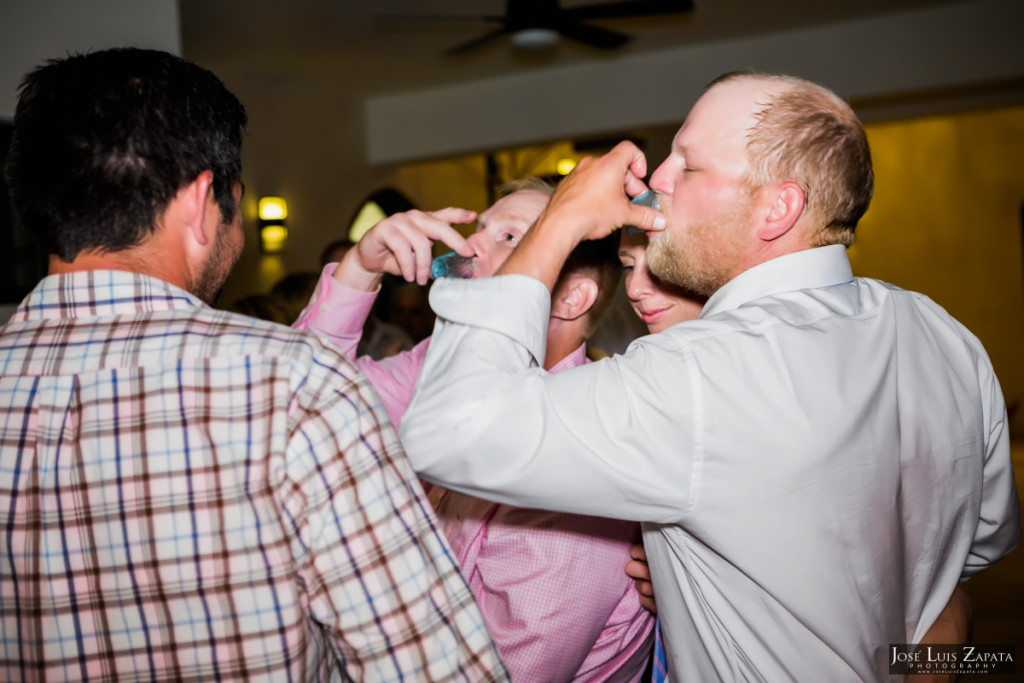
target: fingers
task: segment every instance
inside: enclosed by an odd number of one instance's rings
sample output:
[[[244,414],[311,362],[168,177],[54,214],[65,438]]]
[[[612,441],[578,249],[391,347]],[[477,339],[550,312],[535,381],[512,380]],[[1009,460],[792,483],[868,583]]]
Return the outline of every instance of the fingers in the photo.
[[[434,241],[440,241],[464,255],[472,255],[472,250],[452,224],[468,223],[476,218],[476,212],[455,208],[448,208],[433,212],[425,212],[414,210],[392,216],[380,222],[364,236],[358,245],[364,268],[378,272],[386,272],[400,276],[407,281],[423,285],[428,282]]]
[[[630,546],[630,557],[634,559],[646,562],[647,559],[646,556],[645,548],[642,543],[638,543]]]
[[[643,179],[646,175],[647,169],[646,159],[642,152],[632,143],[626,141],[614,147],[610,154],[615,154],[622,162],[627,163],[623,184],[624,190],[628,197],[636,198],[649,190]],[[644,231],[657,231],[665,228],[665,217],[657,210],[640,205],[632,204],[629,210],[629,216],[624,224],[639,228]]]
[[[638,580],[634,582],[638,595],[638,601],[641,606],[653,614],[657,614],[657,609],[656,600],[652,583]]]
[[[426,233],[433,240],[442,242],[461,255],[469,257],[476,255],[473,249],[469,244],[464,236],[451,225],[458,224],[467,224],[473,222],[477,216],[476,212],[458,208],[446,208],[428,214],[438,221],[425,227]]]
[[[454,207],[449,207],[424,214],[440,221],[445,227],[449,227],[454,224],[466,224],[470,223],[476,219],[477,215],[475,211]]]
[[[432,250],[432,240],[417,226],[424,221],[427,215],[416,210],[401,215],[400,219],[391,222],[376,236],[382,248],[381,260],[382,268],[385,272],[398,275],[408,282],[419,281],[418,273],[425,268],[429,270],[429,261]]]
[[[472,222],[476,217],[476,212],[458,208],[451,207],[424,214],[412,227],[430,240],[424,248],[417,235],[413,236],[411,241],[417,242],[419,248],[414,249],[415,269],[414,274],[403,271],[403,275],[408,281],[411,274],[420,285],[427,284],[430,274],[430,267],[433,257],[433,242],[441,242],[463,256],[474,256],[474,251],[459,231],[452,227],[453,224],[464,224]]]
[[[663,230],[666,226],[666,220],[663,214],[652,208],[634,204],[630,204],[629,217],[624,225],[633,226],[644,232],[657,232]]]
[[[638,595],[638,601],[641,606],[653,613],[657,612],[656,602],[653,585],[646,564],[638,561],[633,561],[627,564],[626,572],[630,577],[634,579],[634,585]]]
[[[643,186],[642,180],[647,174],[646,158],[642,152],[634,143],[627,141],[622,141],[610,152],[619,156],[627,163],[627,184],[626,191],[630,190],[629,184],[636,184],[632,182],[633,178]]]
[[[641,581],[648,582],[652,581],[651,580],[648,563],[634,560],[627,563],[625,567],[625,571],[628,576],[639,582]]]
[[[646,190],[643,180],[647,169],[646,159],[638,147],[629,141],[623,141],[602,157],[586,157],[579,162],[576,167],[559,185],[543,217],[556,222],[577,239],[598,239],[627,224],[634,224],[647,230],[653,228],[660,214],[650,209],[629,204],[629,198]]]
[[[643,544],[635,544],[630,547],[630,555],[633,559],[625,565],[625,573],[634,580],[634,584],[637,591],[639,604],[653,614],[657,614],[657,609],[651,577]]]

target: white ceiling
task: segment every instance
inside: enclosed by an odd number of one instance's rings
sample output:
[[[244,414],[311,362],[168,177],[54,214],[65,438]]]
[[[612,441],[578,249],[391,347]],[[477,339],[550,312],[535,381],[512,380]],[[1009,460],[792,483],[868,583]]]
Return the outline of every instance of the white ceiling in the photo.
[[[317,82],[360,97],[424,88],[563,65],[592,62],[640,53],[912,10],[951,3],[947,0],[694,0],[695,10],[688,14],[591,22],[597,25],[632,35],[635,40],[615,51],[600,51],[563,39],[555,49],[541,53],[518,53],[504,37],[473,53],[457,57],[444,57],[444,51],[493,30],[494,24],[477,23],[427,24],[384,27],[376,18],[384,15],[433,14],[480,16],[504,14],[505,0],[246,0],[179,0],[183,56],[223,75]],[[603,0],[561,0],[565,8],[599,3]]]

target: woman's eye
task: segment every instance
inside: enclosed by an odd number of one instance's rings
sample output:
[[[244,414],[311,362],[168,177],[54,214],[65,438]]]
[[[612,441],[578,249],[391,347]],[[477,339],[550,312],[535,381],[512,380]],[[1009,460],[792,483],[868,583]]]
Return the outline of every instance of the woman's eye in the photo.
[[[502,236],[502,241],[511,243],[515,243],[519,241],[519,237],[516,235],[511,233],[507,233]]]
[[[634,267],[633,265],[629,265],[623,264],[622,269],[624,273],[630,273],[633,271]]]

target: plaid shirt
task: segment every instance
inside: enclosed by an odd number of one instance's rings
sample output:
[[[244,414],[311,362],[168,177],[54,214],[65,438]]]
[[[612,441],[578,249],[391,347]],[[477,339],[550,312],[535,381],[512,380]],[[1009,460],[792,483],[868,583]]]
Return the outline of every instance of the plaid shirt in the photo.
[[[0,678],[30,680],[214,679],[219,680],[507,680],[507,674],[380,403],[362,375],[338,353],[303,332],[212,309],[164,281],[129,272],[93,271],[45,278],[0,332]]]

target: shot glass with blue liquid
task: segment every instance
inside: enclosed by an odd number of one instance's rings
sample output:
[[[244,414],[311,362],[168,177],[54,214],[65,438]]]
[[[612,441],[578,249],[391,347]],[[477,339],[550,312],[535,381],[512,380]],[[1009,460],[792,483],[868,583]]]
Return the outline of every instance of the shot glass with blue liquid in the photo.
[[[431,264],[431,276],[436,279],[447,277],[452,278],[471,279],[474,274],[474,263],[472,257],[466,257],[459,255],[456,251],[452,251],[435,258]]]
[[[661,208],[655,190],[648,190],[648,191],[632,199],[631,203],[642,205],[660,211]],[[626,225],[625,228],[628,234],[633,235],[645,231],[638,227]]]

